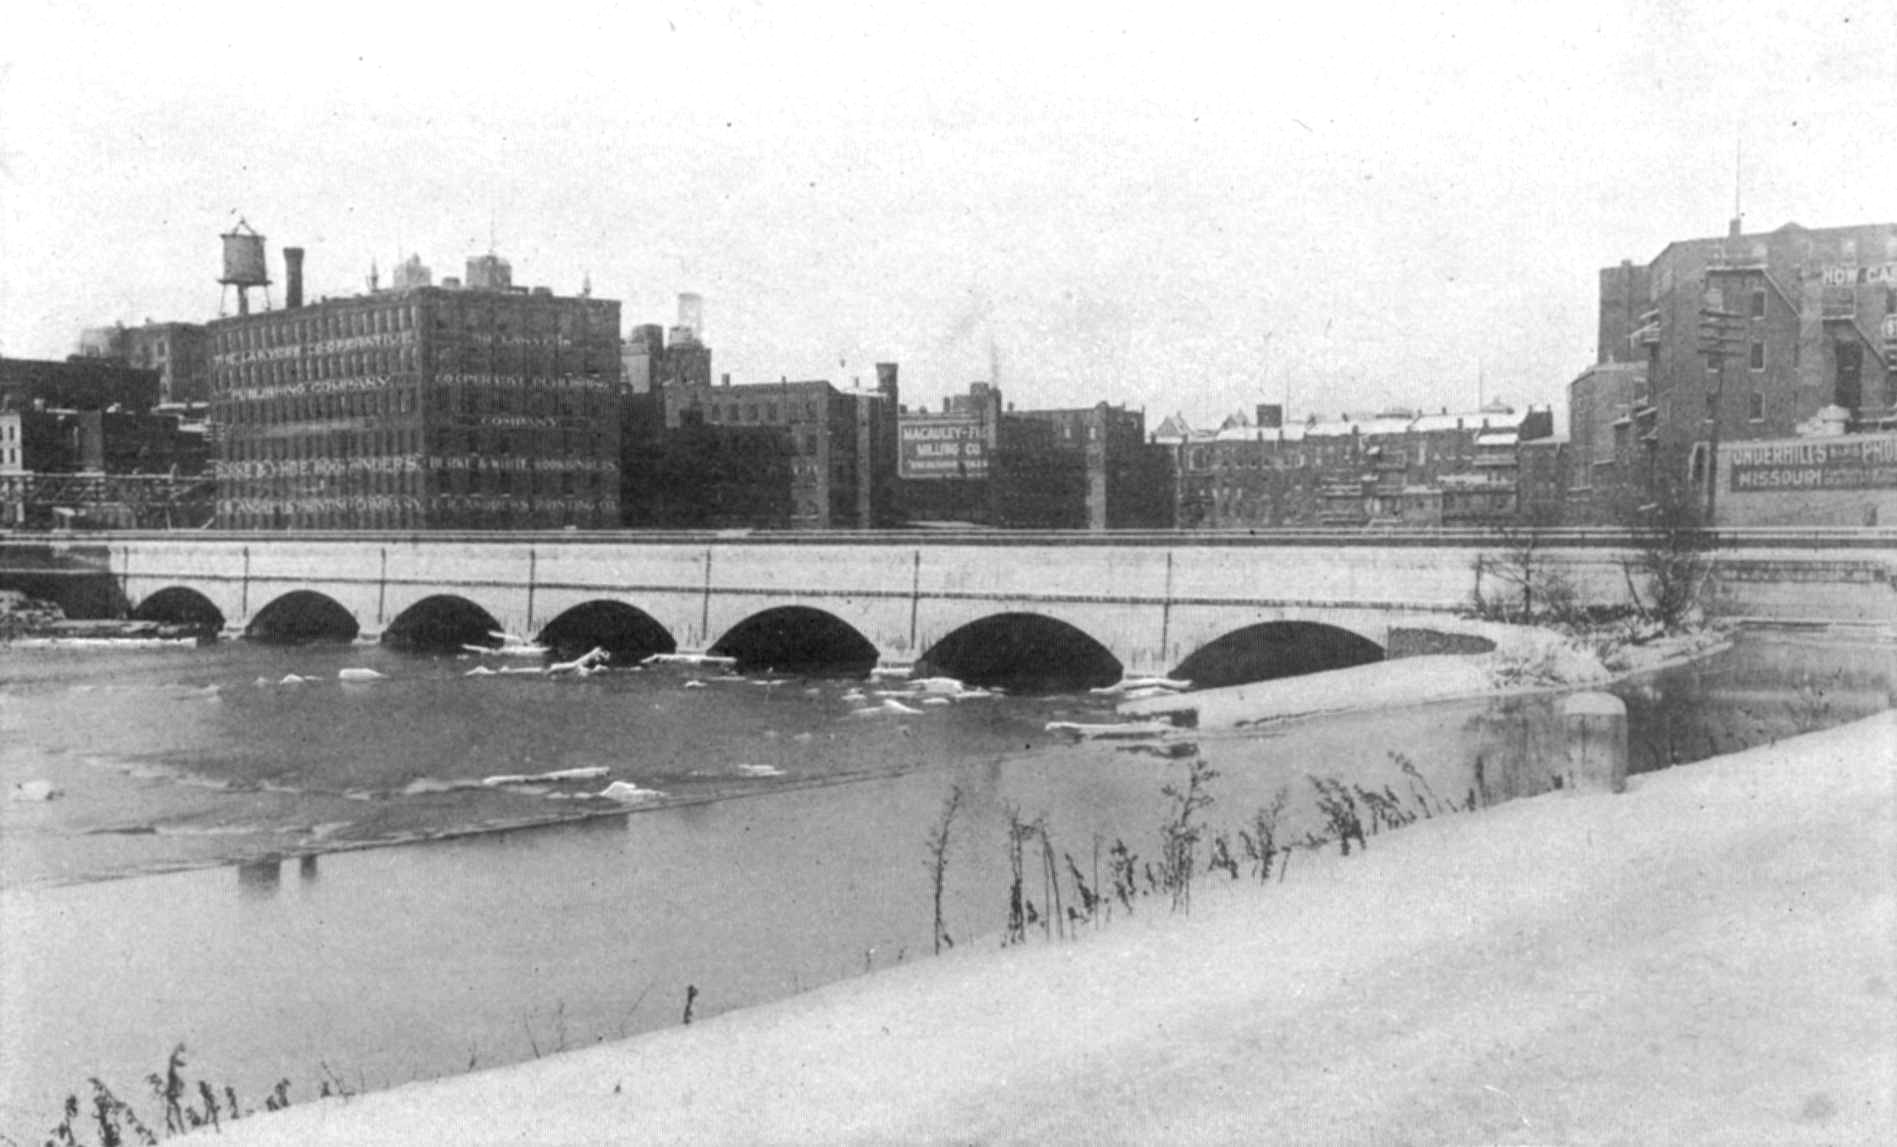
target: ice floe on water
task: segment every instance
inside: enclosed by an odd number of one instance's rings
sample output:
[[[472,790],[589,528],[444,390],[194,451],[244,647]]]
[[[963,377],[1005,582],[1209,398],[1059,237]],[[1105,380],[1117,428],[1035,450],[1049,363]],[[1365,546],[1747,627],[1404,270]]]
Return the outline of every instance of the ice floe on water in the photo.
[[[351,667],[338,670],[338,679],[347,682],[360,682],[386,679],[386,675],[372,668],[360,667]]]
[[[37,779],[14,784],[8,796],[11,801],[32,803],[47,802],[63,796],[63,791],[55,786],[49,780]]]
[[[597,794],[599,798],[617,801],[623,803],[640,803],[661,798],[666,794],[658,790],[642,788],[632,782],[616,781]]]
[[[729,667],[737,665],[736,658],[722,655],[669,653],[671,654],[652,654],[640,663],[644,665],[663,664],[676,664],[692,666],[722,666]]]
[[[500,631],[490,631],[490,636],[502,643],[496,646],[465,644],[461,647],[469,652],[483,655],[537,657],[551,653],[550,649],[521,636]]]
[[[1046,724],[1046,731],[1066,734],[1082,739],[1117,739],[1155,737],[1179,731],[1176,726],[1166,721],[1144,721],[1109,723],[1085,723],[1066,721],[1054,721]]]
[[[1098,695],[1129,696],[1135,693],[1149,696],[1164,692],[1178,692],[1192,688],[1192,682],[1160,676],[1136,676],[1124,678],[1115,684],[1090,689],[1090,693]]]
[[[570,661],[555,663],[546,667],[546,673],[554,675],[569,674],[584,676],[600,671],[610,659],[610,655],[604,648],[596,646],[583,655]]]
[[[444,793],[482,787],[481,782],[473,780],[461,779],[449,780],[425,776],[413,779],[399,791],[402,796],[414,796]]]
[[[605,778],[612,771],[606,766],[586,766],[533,774],[501,774],[483,778],[481,784],[488,787],[537,784],[568,781],[595,780]]]
[[[784,770],[773,765],[765,764],[738,764],[736,767],[738,772],[748,777],[775,777],[785,775]]]

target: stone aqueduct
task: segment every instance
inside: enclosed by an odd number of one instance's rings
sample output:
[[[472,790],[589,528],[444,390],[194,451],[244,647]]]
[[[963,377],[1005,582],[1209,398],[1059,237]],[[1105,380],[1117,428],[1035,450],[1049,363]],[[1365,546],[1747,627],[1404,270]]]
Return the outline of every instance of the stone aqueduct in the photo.
[[[531,637],[578,618],[639,618],[661,643],[683,652],[708,652],[757,619],[822,619],[859,638],[885,664],[913,664],[973,625],[1002,640],[1031,624],[1060,623],[1099,643],[1127,674],[1167,673],[1222,637],[1271,625],[1312,637],[1355,635],[1384,647],[1398,629],[1456,630],[1478,591],[1507,592],[1492,573],[1509,548],[1495,537],[1442,535],[1007,534],[663,535],[203,534],[115,534],[52,545],[60,565],[109,576],[133,615],[172,620],[205,616],[208,606],[225,632],[257,632],[288,599],[349,623],[362,638],[399,634],[423,612],[471,608],[502,631]],[[1714,597],[1728,613],[1777,621],[1897,622],[1897,534],[1875,531],[1836,535],[1786,534],[1723,537],[1715,558]],[[1626,538],[1570,532],[1545,539],[1536,559],[1560,573],[1584,602],[1613,605],[1629,598]],[[25,541],[0,543],[15,560]]]

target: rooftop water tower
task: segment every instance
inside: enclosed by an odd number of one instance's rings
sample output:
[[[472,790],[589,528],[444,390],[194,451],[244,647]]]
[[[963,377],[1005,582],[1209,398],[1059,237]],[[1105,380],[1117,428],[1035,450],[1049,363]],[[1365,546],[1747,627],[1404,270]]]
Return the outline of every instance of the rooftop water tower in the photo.
[[[263,288],[266,308],[269,304],[268,286],[270,282],[265,257],[265,238],[241,219],[233,231],[221,235],[223,254],[223,273],[219,281],[223,286],[237,288],[238,315],[249,314],[248,291],[252,288]],[[225,313],[222,293],[220,299],[220,314]]]

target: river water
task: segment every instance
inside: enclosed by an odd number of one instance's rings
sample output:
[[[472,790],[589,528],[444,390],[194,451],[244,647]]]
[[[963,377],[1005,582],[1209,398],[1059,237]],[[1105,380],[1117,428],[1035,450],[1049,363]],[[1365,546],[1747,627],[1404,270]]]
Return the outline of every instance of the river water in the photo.
[[[280,648],[231,642],[200,648],[0,651],[0,788],[46,780],[64,796],[0,805],[0,1132],[35,1139],[56,1121],[58,1102],[95,1074],[152,1114],[143,1078],[184,1042],[192,1076],[231,1086],[252,1106],[278,1078],[306,1100],[324,1079],[366,1089],[504,1063],[679,1022],[689,988],[701,1018],[930,953],[934,928],[925,841],[952,790],[961,791],[944,883],[944,922],[952,939],[990,944],[1007,922],[1008,816],[1045,819],[1049,840],[1084,874],[1096,874],[1115,841],[1152,860],[1168,804],[1161,787],[1184,780],[1188,750],[1212,764],[1207,830],[1230,835],[1285,788],[1287,836],[1318,825],[1307,776],[1327,776],[1423,802],[1492,801],[1548,788],[1556,694],[1463,701],[1294,721],[1238,733],[1180,733],[1160,742],[1073,741],[1047,730],[1048,721],[1112,721],[1104,696],[925,698],[898,681],[736,678],[709,667],[671,666],[574,678],[469,671],[507,659],[409,657],[376,647]],[[1832,634],[1753,632],[1715,656],[1624,681],[1636,772],[1851,720],[1887,706],[1897,681],[1888,640]],[[578,779],[490,786],[486,778],[578,769]],[[631,805],[597,796],[612,782],[635,787]],[[342,669],[375,669],[380,679],[344,683]]]

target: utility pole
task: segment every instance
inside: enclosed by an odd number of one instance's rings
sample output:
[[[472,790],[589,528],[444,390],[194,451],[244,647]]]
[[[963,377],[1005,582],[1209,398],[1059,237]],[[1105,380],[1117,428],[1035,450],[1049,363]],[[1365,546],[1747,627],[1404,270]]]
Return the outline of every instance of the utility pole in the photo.
[[[1745,337],[1745,314],[1724,309],[1724,293],[1716,286],[1706,290],[1699,313],[1699,352],[1707,357],[1711,380],[1707,396],[1706,421],[1710,424],[1708,435],[1709,450],[1706,473],[1705,526],[1710,529],[1714,526],[1718,480],[1718,459],[1725,365],[1726,359],[1741,352]]]

